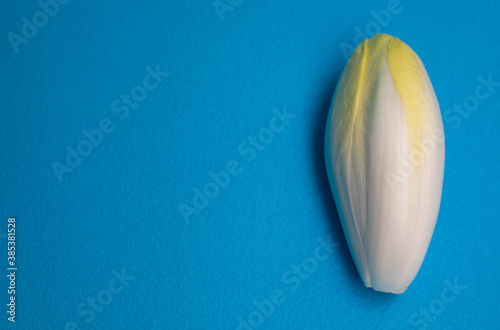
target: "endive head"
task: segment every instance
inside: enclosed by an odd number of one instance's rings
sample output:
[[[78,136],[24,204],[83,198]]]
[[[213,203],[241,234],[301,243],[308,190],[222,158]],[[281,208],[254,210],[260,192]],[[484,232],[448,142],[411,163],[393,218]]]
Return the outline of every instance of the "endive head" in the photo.
[[[365,285],[379,291],[397,293],[403,292],[413,280],[421,266],[431,239],[439,210],[444,168],[444,138],[442,121],[438,103],[431,83],[421,60],[411,48],[400,40],[385,34],[378,34],[362,42],[355,50],[348,62],[338,82],[328,120],[325,145],[327,171],[337,207],[352,256]]]

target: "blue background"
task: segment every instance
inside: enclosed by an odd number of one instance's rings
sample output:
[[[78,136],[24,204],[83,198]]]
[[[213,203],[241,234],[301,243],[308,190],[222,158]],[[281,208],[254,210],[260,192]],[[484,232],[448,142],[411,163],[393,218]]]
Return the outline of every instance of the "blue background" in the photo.
[[[494,1],[401,1],[398,13],[377,24],[372,11],[388,10],[389,1],[296,2],[284,1],[236,1],[220,18],[211,1],[144,1],[117,5],[100,1],[70,1],[15,52],[8,38],[9,31],[22,36],[23,16],[31,20],[41,7],[33,1],[4,1],[0,6],[1,36],[0,202],[2,265],[6,265],[7,217],[16,216],[17,304],[15,325],[7,321],[7,277],[1,276],[1,328],[58,329],[71,328],[73,322],[83,329],[236,329],[239,317],[264,329],[392,328],[499,328],[500,316],[498,275],[500,268],[498,172],[500,86],[490,93],[475,111],[457,113],[452,109],[474,95],[480,76],[500,82],[500,4]],[[446,135],[446,166],[440,214],[428,254],[416,279],[404,295],[380,294],[363,286],[352,262],[326,177],[323,152],[325,122],[335,84],[346,62],[341,45],[355,45],[356,31],[368,29],[357,41],[373,34],[377,30],[399,37],[413,48],[425,63],[441,105]],[[181,203],[193,206],[194,191],[213,181],[209,173],[223,171],[231,160],[238,161],[240,172],[187,224],[178,208]],[[81,130],[95,130],[106,117],[114,127],[71,172],[63,174],[61,183],[53,170],[53,162],[64,164],[68,146],[74,149],[86,139]],[[148,67],[157,68],[169,73],[124,119],[110,109],[113,102],[143,82]],[[238,147],[270,125],[275,110],[285,109],[295,116],[251,161]],[[254,303],[268,301],[275,290],[282,292],[280,303],[260,319]],[[314,263],[319,238],[327,241],[330,234],[336,245],[326,260]],[[92,316],[87,302],[97,296],[104,302]],[[310,271],[300,279],[290,273],[302,263]],[[445,288],[456,280],[462,288],[454,295]],[[115,274],[124,271],[129,278],[118,282]],[[428,310],[428,319],[419,315]]]

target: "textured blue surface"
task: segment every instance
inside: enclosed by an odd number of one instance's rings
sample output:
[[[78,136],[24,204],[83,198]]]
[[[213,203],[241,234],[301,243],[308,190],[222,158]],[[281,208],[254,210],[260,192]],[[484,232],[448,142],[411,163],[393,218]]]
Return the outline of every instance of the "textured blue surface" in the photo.
[[[16,324],[7,321],[7,277],[1,276],[1,328],[40,329],[226,329],[258,327],[264,329],[395,328],[500,328],[498,273],[500,269],[499,176],[498,166],[500,85],[494,86],[472,111],[457,108],[465,101],[468,108],[475,107],[474,94],[482,76],[500,82],[500,3],[493,1],[458,2],[454,1],[351,1],[314,3],[282,1],[220,0],[221,17],[211,1],[144,1],[119,5],[96,1],[70,1],[44,20],[40,5],[35,0],[3,2],[0,6],[1,28],[1,101],[0,232],[2,265],[6,265],[7,217],[17,217]],[[363,286],[356,272],[342,232],[324,168],[323,145],[325,122],[336,81],[347,60],[342,52],[378,29],[408,43],[422,58],[440,101],[446,133],[446,164],[443,197],[437,226],[426,259],[416,279],[403,295],[380,294]],[[192,207],[194,197],[199,208],[186,222],[178,208]],[[215,198],[204,200],[195,191],[204,189]],[[138,100],[148,93],[140,103],[121,98],[132,92]],[[34,16],[40,26],[36,33],[28,27]],[[65,158],[79,148],[87,156]],[[258,134],[267,144],[252,141]],[[53,168],[58,163],[61,183]],[[375,14],[391,10],[391,17]],[[230,170],[230,178],[218,173]],[[223,188],[216,189],[214,176]]]

